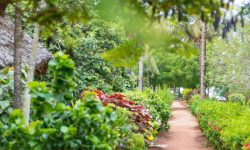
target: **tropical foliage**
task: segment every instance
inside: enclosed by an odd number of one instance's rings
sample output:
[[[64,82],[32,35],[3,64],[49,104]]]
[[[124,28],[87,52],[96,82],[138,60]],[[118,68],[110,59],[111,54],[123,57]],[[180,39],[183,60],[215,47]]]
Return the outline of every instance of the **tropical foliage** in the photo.
[[[185,88],[182,93],[183,97],[190,106],[192,112],[198,119],[200,127],[210,143],[214,145],[215,149],[250,150],[250,132],[249,111],[250,99],[249,36],[249,2],[243,6],[233,4],[234,0],[180,0],[174,1],[158,0],[44,0],[0,0],[0,50],[8,46],[10,50],[9,54],[0,53],[0,150],[44,150],[72,150],[87,149],[113,150],[117,149],[140,150],[146,149],[153,141],[161,130],[169,130],[168,120],[171,116],[171,106],[177,87],[180,95],[181,88]],[[221,95],[225,102],[206,98],[206,91],[210,97],[210,88]],[[50,57],[41,62],[37,62],[38,47],[47,52]],[[13,22],[13,26],[5,26],[3,21]],[[6,36],[5,31],[14,33],[10,36]],[[23,44],[27,48],[27,52],[23,53]],[[37,67],[43,70],[41,75]],[[27,43],[27,36],[32,36]],[[239,22],[244,29],[239,28]],[[231,32],[231,28],[238,32]],[[139,90],[135,89],[138,83]]]
[[[150,111],[156,106],[149,107],[149,110],[141,105],[136,105],[134,101],[127,100],[124,95],[116,93],[111,95],[108,95],[100,91],[91,92],[84,91],[80,99],[73,98],[73,92],[76,86],[73,80],[75,66],[73,61],[66,55],[61,52],[57,52],[53,60],[49,64],[49,70],[52,74],[53,78],[51,82],[38,82],[36,81],[29,83],[32,98],[31,119],[30,125],[26,126],[21,111],[17,109],[13,110],[9,103],[10,95],[0,94],[2,98],[9,99],[1,101],[1,113],[0,132],[2,136],[0,140],[3,149],[83,149],[114,149],[118,148],[129,149],[145,149],[146,143],[150,143],[158,132],[158,124],[155,119],[150,113],[154,112],[159,114],[164,110],[168,110],[166,117],[169,116],[169,109],[171,98],[171,94],[165,95],[163,94],[169,90],[164,90],[158,89],[154,96],[164,97],[168,96],[169,105],[164,105],[161,109]],[[5,90],[7,82],[12,71],[7,68],[1,73],[6,75],[0,86]]]
[[[158,125],[160,130],[161,129],[168,129],[169,127],[167,124],[167,120],[169,119],[171,111],[170,112],[170,107],[172,102],[174,98],[173,95],[168,88],[165,87],[163,88],[158,87],[156,90],[145,89],[142,93],[142,91],[129,91],[125,92],[125,95],[136,102],[138,104],[143,105],[147,108],[148,108],[150,112],[152,114],[152,118]]]

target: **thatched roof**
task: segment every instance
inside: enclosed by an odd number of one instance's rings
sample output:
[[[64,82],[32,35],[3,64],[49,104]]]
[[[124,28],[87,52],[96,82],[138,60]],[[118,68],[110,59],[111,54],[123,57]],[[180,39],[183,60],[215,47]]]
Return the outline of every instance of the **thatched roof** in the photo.
[[[13,63],[14,49],[14,24],[6,18],[0,17],[0,68],[2,68],[6,66],[11,66]],[[39,44],[37,53],[36,64],[36,71],[39,73],[43,72],[44,69],[47,68],[47,64],[50,59],[52,59],[52,55],[47,49],[43,48],[42,44],[40,42]],[[27,64],[27,62],[29,59],[29,55],[31,50],[32,44],[32,38],[26,34],[23,34],[23,41],[22,60],[24,64]]]

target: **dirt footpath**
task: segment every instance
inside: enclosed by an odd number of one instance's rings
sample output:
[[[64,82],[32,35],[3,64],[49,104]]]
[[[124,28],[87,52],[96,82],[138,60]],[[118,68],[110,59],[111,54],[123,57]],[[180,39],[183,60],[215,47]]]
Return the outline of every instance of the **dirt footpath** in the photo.
[[[183,102],[179,101],[174,101],[172,105],[172,116],[170,120],[169,119],[170,129],[168,132],[161,132],[159,136],[155,142],[156,147],[152,148],[149,148],[149,150],[213,150],[212,148],[208,148],[205,144],[205,138],[203,137],[201,132],[199,128],[198,129],[198,124],[196,119],[191,113],[188,109],[187,105]]]

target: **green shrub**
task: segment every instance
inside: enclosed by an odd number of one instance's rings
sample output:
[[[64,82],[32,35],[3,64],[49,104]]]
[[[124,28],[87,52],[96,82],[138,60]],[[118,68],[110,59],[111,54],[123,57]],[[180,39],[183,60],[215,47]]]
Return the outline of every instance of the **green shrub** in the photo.
[[[21,149],[31,150],[35,149],[60,150],[97,149],[103,150],[105,149],[109,150],[118,148],[122,141],[123,136],[126,135],[132,134],[131,131],[127,125],[128,121],[127,116],[122,113],[117,113],[109,107],[102,106],[101,102],[95,100],[95,95],[88,95],[83,100],[79,100],[74,103],[72,107],[64,105],[63,103],[59,103],[55,106],[53,111],[45,116],[40,120],[36,120],[30,123],[28,127],[25,127],[21,112],[17,110],[13,111],[10,115],[10,121],[1,131],[2,135],[0,139],[1,147],[0,149]],[[137,144],[138,140],[130,144]]]
[[[168,118],[169,119],[171,111],[170,108],[172,102],[174,98],[173,94],[171,92],[168,88],[164,87],[162,88],[157,88],[156,90],[146,89],[142,92],[143,91],[128,91],[124,94],[128,97],[128,99],[134,100],[137,104],[140,104],[144,106],[149,109],[150,113],[151,115],[152,113],[153,120],[157,122],[160,127],[160,129],[168,129],[169,127],[167,123]]]
[[[121,68],[115,67],[109,61],[105,61],[101,56],[102,53],[117,47],[123,43],[123,33],[119,27],[99,19],[94,19],[84,25],[78,24],[65,23],[59,26],[57,31],[53,37],[52,41],[50,43],[49,50],[54,51],[59,47],[61,51],[66,51],[75,62],[75,67],[76,65],[74,80],[77,84],[76,90],[73,92],[75,97],[79,97],[82,91],[92,89],[98,89],[111,94],[112,91],[120,92],[125,90],[132,89],[136,86],[135,80],[129,76],[129,70],[125,68]]]
[[[201,100],[197,98],[193,100],[190,107],[192,111],[197,117],[199,121],[199,125],[202,130],[204,135],[206,136],[210,143],[214,145],[216,149],[240,150],[247,142],[246,140],[250,138],[250,111],[248,107],[240,104],[241,103],[235,103],[231,102],[225,103],[217,101],[211,100]]]
[[[147,147],[145,147],[145,143],[143,135],[135,133],[131,134],[130,138],[127,140],[125,144],[127,145],[123,147],[124,149],[131,150],[143,150]]]
[[[94,149],[107,150],[118,149],[121,147],[125,147],[129,149],[135,147],[142,150],[145,146],[144,139],[139,136],[135,135],[132,131],[132,125],[128,117],[129,113],[124,109],[113,109],[109,106],[105,106],[97,99],[95,93],[88,93],[80,100],[73,100],[72,94],[75,87],[75,85],[72,79],[74,70],[74,64],[67,56],[60,52],[55,55],[55,59],[49,63],[49,68],[53,73],[53,79],[51,83],[43,82],[36,82],[36,81],[29,83],[31,94],[31,121],[29,125],[25,126],[21,110],[15,110],[11,112],[6,112],[7,119],[6,121],[0,120],[0,150],[12,150],[16,149],[21,150],[65,150]]]
[[[183,99],[187,101],[191,98],[190,95],[191,97],[192,89],[184,89],[182,92]]]
[[[49,62],[49,71],[52,72],[53,78],[51,85],[52,91],[53,94],[56,101],[61,102],[66,102],[66,103],[73,99],[73,93],[75,89],[76,85],[76,84],[73,80],[74,73],[75,69],[75,62],[74,64],[73,60],[69,59],[69,56],[64,54],[63,52],[58,52],[55,54],[55,58]]]
[[[11,67],[7,67],[1,70],[0,71],[0,121],[2,121],[7,124],[8,120],[7,114],[11,112],[13,109],[12,110],[13,101],[14,95],[13,97],[14,87],[14,69]],[[22,69],[21,72],[22,81],[23,85],[25,83],[26,75],[25,69]]]
[[[195,116],[197,106],[198,106],[201,101],[201,99],[200,95],[194,95],[190,101],[191,101],[191,105],[189,106],[191,110],[192,114],[194,114]]]
[[[136,105],[135,102],[127,99],[126,98],[123,94],[119,93],[115,93],[111,95],[109,95],[101,91],[97,90],[93,92],[95,92],[98,100],[99,99],[105,105],[109,105],[113,106],[114,109],[121,107],[121,108],[125,108],[129,113],[129,118],[130,122],[133,127],[132,130],[136,133],[140,133],[145,136],[145,141],[149,143],[151,141],[154,139],[154,136],[153,136],[155,132],[158,128],[158,126],[154,126],[153,123],[158,124],[154,122],[152,122],[152,118],[150,114],[149,113],[148,109],[141,105]],[[87,91],[83,91],[82,94],[82,96],[84,96]]]
[[[0,100],[2,101],[9,100],[13,99],[14,81],[14,72],[13,68],[6,67],[5,69],[4,67],[4,69],[0,71]]]
[[[191,99],[190,98],[189,103],[192,103],[192,101],[196,101],[201,99],[201,96],[198,94],[194,94],[196,95],[193,95]]]
[[[228,98],[228,101],[231,102],[236,102],[240,103],[244,105],[247,103],[247,99],[246,98],[243,94],[235,93],[234,94],[230,94]]]

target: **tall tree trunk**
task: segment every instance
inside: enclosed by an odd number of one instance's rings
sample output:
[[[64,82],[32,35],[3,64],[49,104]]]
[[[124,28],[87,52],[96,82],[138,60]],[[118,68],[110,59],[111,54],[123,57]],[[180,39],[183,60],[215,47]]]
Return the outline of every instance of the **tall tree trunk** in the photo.
[[[207,26],[206,22],[201,21],[201,47],[200,51],[201,49],[200,56],[200,94],[202,99],[205,99],[206,95],[206,80],[205,82],[206,74],[206,38],[207,30]]]
[[[21,20],[22,16],[21,12],[20,5],[18,2],[15,7],[15,20],[14,37],[14,100],[13,107],[16,108],[21,109],[22,107],[21,90],[21,72],[22,54],[22,22]]]
[[[143,89],[143,76],[144,62],[144,56],[141,56],[140,60],[139,61],[139,79],[138,84],[138,88],[141,92]]]
[[[27,83],[25,87],[24,95],[23,110],[24,118],[26,126],[27,125],[29,124],[30,106],[30,101],[31,97],[29,93],[30,91],[28,84],[28,83],[33,81],[34,78],[35,64],[36,66],[35,61],[37,57],[37,51],[39,39],[39,33],[40,27],[38,23],[35,23],[33,36],[33,40],[31,52],[29,58],[28,64]]]

